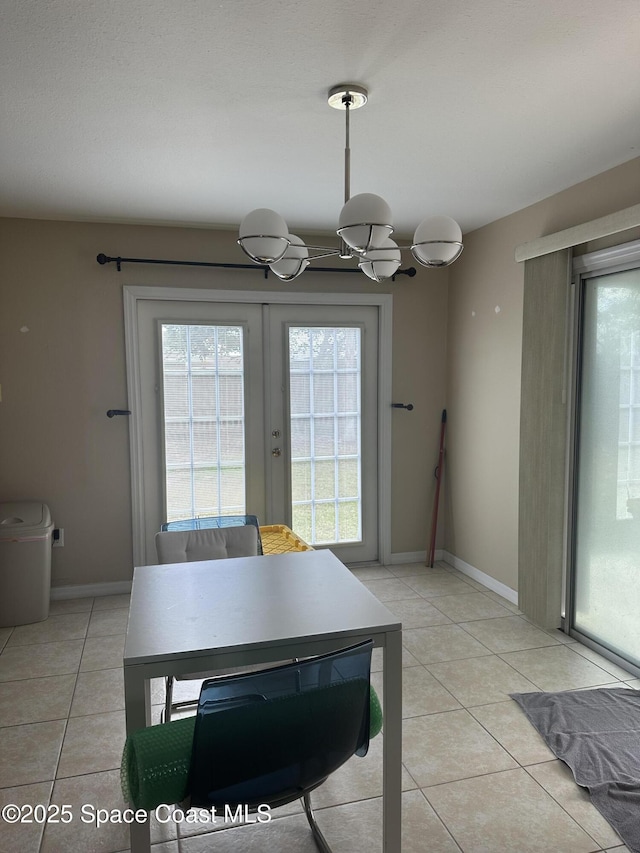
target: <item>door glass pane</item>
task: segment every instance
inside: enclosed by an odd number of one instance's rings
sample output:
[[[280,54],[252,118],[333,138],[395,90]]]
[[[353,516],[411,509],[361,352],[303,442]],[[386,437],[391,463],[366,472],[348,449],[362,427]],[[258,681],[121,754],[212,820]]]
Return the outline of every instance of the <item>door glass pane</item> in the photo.
[[[217,326],[162,324],[162,346],[166,513],[167,521],[214,515],[245,514],[245,445],[243,329],[239,326]]]
[[[361,461],[361,331],[359,327],[309,327],[295,326],[288,330],[291,467],[292,525],[295,532],[312,545],[325,545],[362,541]]]
[[[630,271],[592,278],[585,283],[582,348],[582,367],[579,411],[576,534],[574,585],[575,594],[574,625],[578,630],[636,665],[640,665],[640,585],[638,581],[638,557],[640,553],[640,272]]]

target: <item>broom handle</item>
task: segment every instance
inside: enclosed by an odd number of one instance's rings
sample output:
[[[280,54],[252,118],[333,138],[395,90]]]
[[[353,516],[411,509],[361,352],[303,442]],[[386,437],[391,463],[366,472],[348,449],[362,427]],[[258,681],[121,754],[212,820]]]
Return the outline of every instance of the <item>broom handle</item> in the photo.
[[[433,567],[434,562],[439,500],[440,486],[444,462],[444,441],[447,416],[446,409],[442,411],[439,453],[438,458],[438,463],[435,469],[434,474],[436,481],[436,487],[432,519],[432,523],[430,545],[427,563],[427,567]]]

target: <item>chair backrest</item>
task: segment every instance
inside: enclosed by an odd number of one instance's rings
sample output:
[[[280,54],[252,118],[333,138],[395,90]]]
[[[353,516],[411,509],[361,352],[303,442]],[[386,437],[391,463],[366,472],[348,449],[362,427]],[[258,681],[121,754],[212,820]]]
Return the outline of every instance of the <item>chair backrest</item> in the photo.
[[[215,528],[234,526],[254,525],[257,531],[258,543],[258,554],[263,555],[261,537],[261,533],[257,516],[253,515],[226,515],[220,516],[198,517],[178,520],[170,522],[166,522],[161,525],[161,531],[188,530]]]
[[[244,804],[253,809],[264,803],[274,807],[291,802],[319,785],[354,754],[366,755],[369,742],[371,639],[347,649],[266,670],[206,681],[202,686],[194,732],[189,785],[192,805],[205,807]]]
[[[155,540],[158,560],[161,564],[209,560],[258,555],[258,529],[252,525],[193,530],[162,531],[156,534]]]

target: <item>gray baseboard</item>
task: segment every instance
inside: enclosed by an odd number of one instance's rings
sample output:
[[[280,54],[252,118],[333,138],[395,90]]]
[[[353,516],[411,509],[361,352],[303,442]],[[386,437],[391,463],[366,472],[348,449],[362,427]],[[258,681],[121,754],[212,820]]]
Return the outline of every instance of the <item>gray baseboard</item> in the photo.
[[[98,597],[121,594],[126,594],[130,593],[132,584],[131,581],[120,581],[116,582],[106,582],[90,584],[83,584],[51,587],[50,600],[58,600],[91,597]]]
[[[426,551],[406,552],[395,553],[391,555],[391,565],[397,565],[418,562],[425,564],[427,557],[427,552]],[[434,555],[436,560],[442,560],[444,552],[441,550],[436,550]]]

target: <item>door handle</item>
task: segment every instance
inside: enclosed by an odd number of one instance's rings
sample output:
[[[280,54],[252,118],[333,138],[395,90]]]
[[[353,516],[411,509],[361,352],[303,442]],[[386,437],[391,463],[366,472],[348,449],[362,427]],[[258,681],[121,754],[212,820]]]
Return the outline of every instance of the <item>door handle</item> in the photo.
[[[282,452],[280,448],[276,447],[277,448],[273,448],[271,452],[273,457],[280,457]]]

